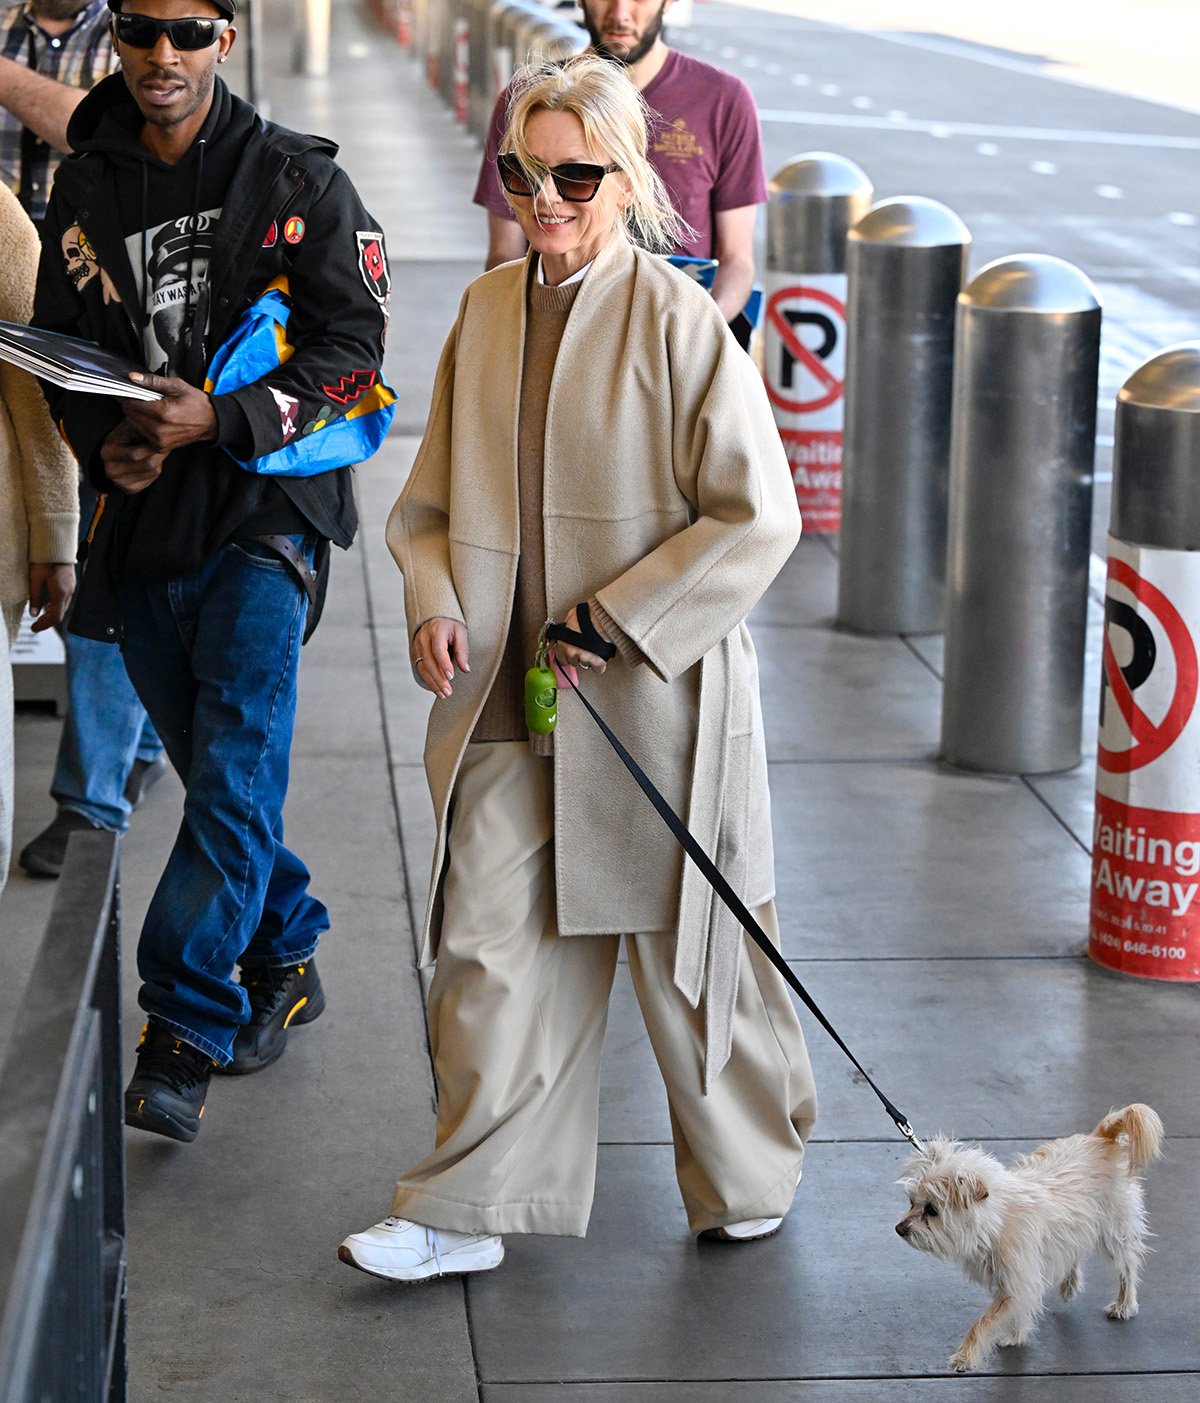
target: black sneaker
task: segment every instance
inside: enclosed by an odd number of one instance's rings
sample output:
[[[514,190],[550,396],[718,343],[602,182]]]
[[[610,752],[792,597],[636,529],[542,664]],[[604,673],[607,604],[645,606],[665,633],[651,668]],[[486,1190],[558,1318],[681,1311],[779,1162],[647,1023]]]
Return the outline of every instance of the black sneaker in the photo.
[[[61,874],[68,840],[71,834],[78,831],[102,831],[101,827],[79,812],[68,809],[60,809],[52,822],[23,848],[18,857],[18,864],[28,876],[55,879]]]
[[[174,1032],[152,1017],[144,1028],[137,1052],[136,1068],[124,1096],[124,1124],[186,1142],[194,1141],[198,1133],[208,1086],[215,1064],[206,1054],[175,1037]]]
[[[292,966],[242,969],[241,980],[250,1000],[251,1014],[249,1023],[240,1029],[235,1039],[232,1062],[217,1069],[222,1075],[239,1075],[253,1073],[266,1067],[279,1058],[285,1050],[289,1027],[311,1023],[325,1010],[325,998],[314,961],[310,960]]]

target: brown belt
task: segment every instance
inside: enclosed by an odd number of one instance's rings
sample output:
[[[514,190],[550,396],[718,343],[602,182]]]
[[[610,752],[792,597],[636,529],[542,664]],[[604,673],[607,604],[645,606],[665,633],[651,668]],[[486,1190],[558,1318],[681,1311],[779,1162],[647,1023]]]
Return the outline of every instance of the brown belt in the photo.
[[[310,611],[316,609],[317,597],[317,579],[304,555],[286,534],[261,534],[249,538],[265,545],[280,555],[293,570],[306,594]]]

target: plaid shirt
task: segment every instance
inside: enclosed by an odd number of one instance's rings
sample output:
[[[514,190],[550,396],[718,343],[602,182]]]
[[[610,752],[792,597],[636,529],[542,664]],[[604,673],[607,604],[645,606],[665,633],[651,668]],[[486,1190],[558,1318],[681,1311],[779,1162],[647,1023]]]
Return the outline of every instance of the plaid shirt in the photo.
[[[0,12],[0,55],[74,88],[88,89],[119,66],[111,42],[110,25],[111,14],[105,0],[91,0],[78,14],[71,29],[55,37],[42,30],[31,14],[32,5],[26,0]],[[0,105],[0,178],[21,198],[35,221],[44,218],[50,185],[62,155],[40,139],[31,139],[29,146],[28,190],[21,189],[23,127],[15,116]]]

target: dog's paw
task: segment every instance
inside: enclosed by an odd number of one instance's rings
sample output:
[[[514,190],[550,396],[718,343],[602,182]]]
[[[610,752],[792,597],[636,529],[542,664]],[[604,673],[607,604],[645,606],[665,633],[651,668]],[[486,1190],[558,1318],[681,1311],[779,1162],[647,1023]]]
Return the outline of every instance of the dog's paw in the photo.
[[[1111,1320],[1130,1320],[1138,1314],[1139,1308],[1137,1302],[1122,1301],[1118,1298],[1107,1305],[1105,1309],[1106,1316]]]
[[[1032,1326],[1027,1326],[1022,1328],[1010,1331],[996,1341],[997,1345],[1003,1347],[1017,1347],[1027,1345],[1032,1333]]]
[[[955,1373],[965,1373],[977,1367],[979,1362],[975,1352],[961,1346],[950,1358],[947,1366]]]
[[[1058,1292],[1063,1300],[1068,1301],[1075,1297],[1083,1288],[1083,1279],[1080,1270],[1076,1267],[1069,1272],[1059,1285]]]

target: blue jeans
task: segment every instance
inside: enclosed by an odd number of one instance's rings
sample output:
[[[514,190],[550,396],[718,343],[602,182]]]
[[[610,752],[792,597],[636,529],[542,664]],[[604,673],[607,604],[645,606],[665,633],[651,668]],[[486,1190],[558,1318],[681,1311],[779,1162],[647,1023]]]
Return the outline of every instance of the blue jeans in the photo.
[[[236,1031],[250,1019],[247,994],[234,977],[235,967],[287,966],[309,958],[330,921],[326,908],[306,891],[310,873],[284,845],[282,820],[296,707],[298,663],[307,609],[306,597],[293,571],[276,553],[256,541],[230,543],[195,572],[167,581],[121,587],[125,661],[131,678],[185,786],[185,817],[146,916],[138,948],[141,1007],[220,1064],[229,1063]],[[312,562],[313,542],[295,535],[291,538]]]
[[[65,639],[68,703],[50,792],[59,808],[78,812],[103,828],[125,832],[132,809],[123,792],[135,759],[153,761],[164,748],[129,679],[120,650],[109,644],[68,634]]]
[[[125,797],[125,786],[135,760],[154,761],[164,749],[130,681],[120,651],[112,645],[66,633],[64,637],[68,702],[50,794],[59,808],[78,812],[102,828],[125,832],[132,809]],[[80,480],[80,544],[87,538],[98,494],[85,477]]]

